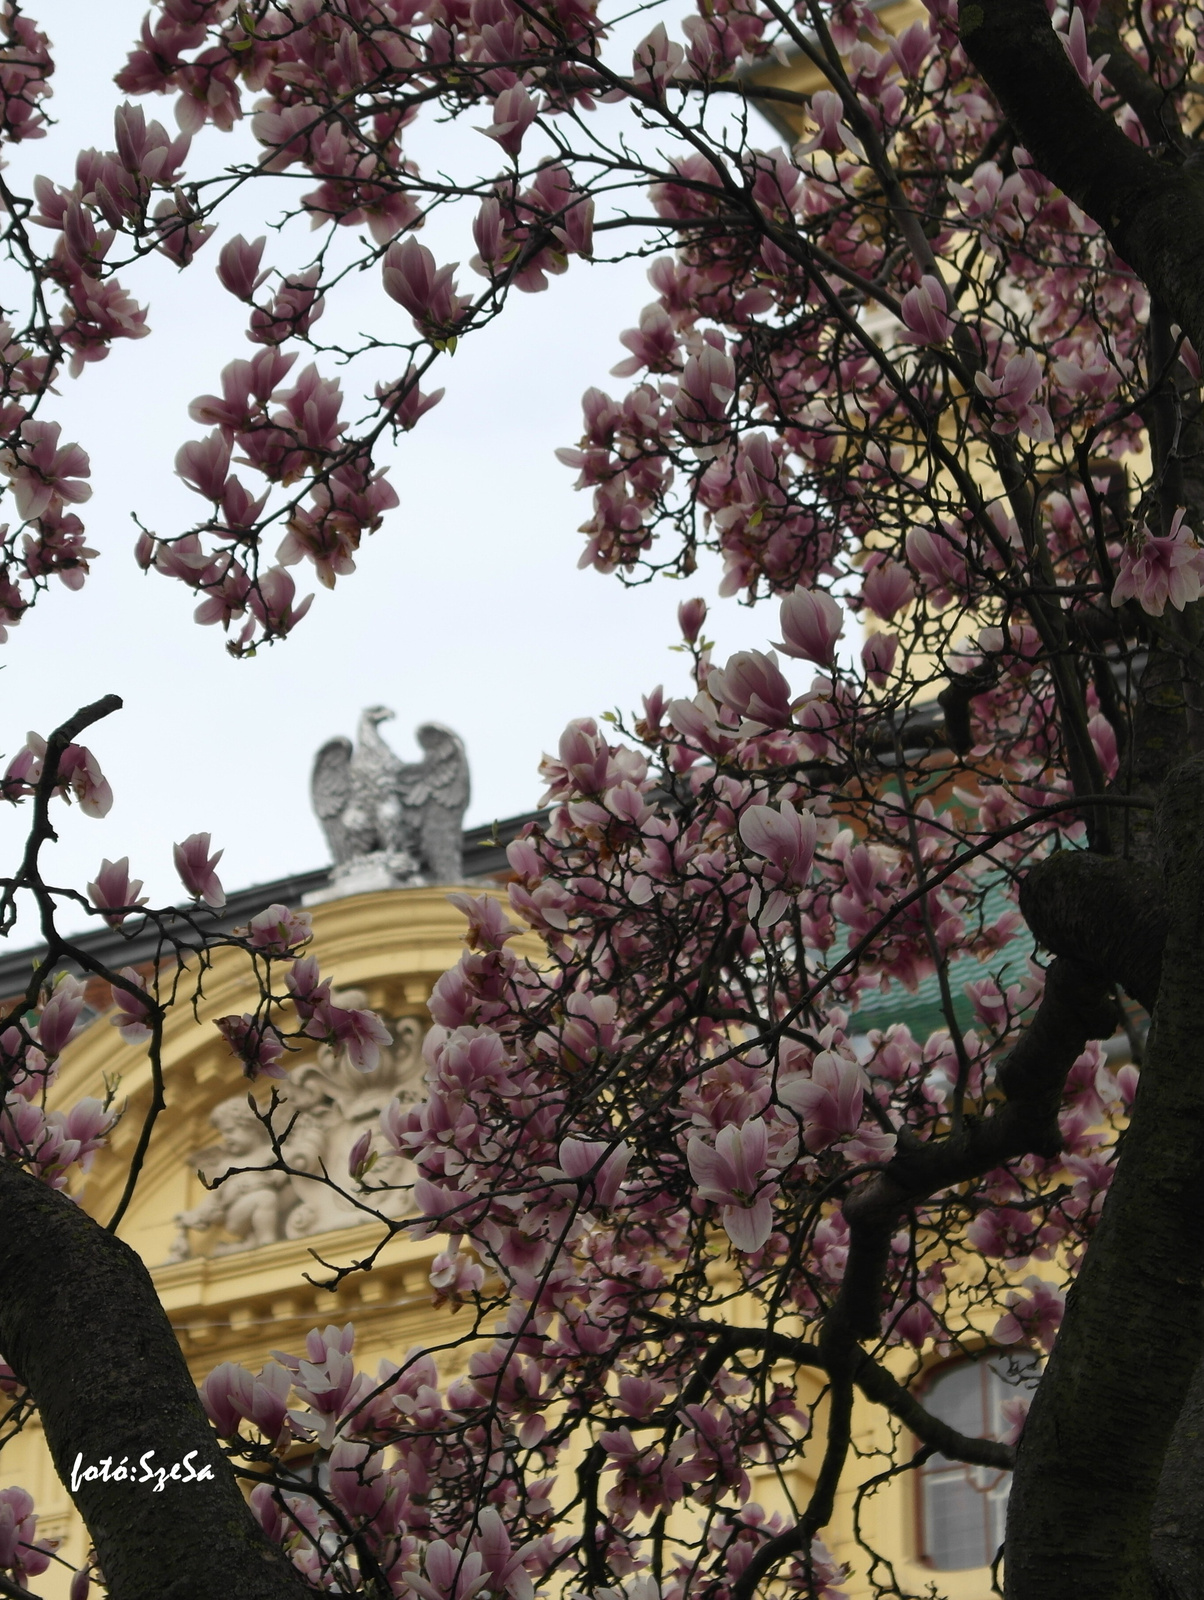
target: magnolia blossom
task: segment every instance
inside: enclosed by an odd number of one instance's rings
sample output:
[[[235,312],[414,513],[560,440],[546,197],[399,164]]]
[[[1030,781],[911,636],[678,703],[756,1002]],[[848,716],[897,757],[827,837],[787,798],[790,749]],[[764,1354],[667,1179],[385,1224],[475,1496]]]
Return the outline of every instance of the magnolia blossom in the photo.
[[[894,665],[899,646],[899,636],[886,632],[875,632],[867,635],[861,650],[861,659],[868,678],[877,688],[884,688]]]
[[[1002,1344],[1033,1343],[1047,1351],[1052,1348],[1065,1311],[1065,1296],[1048,1281],[1030,1275],[1024,1281],[1021,1290],[1009,1290],[1005,1298],[1008,1309],[997,1321],[990,1337]]]
[[[43,1008],[37,1024],[38,1043],[46,1056],[51,1059],[60,1054],[72,1035],[84,1004],[84,983],[64,974],[59,979],[52,995]]]
[[[698,640],[707,615],[707,605],[704,599],[696,598],[679,603],[677,610],[677,620],[684,642],[692,645]]]
[[[1111,602],[1115,607],[1132,598],[1150,615],[1161,616],[1168,601],[1177,610],[1199,599],[1204,590],[1204,552],[1196,541],[1193,531],[1185,522],[1186,508],[1176,509],[1167,536],[1154,536],[1144,524],[1133,544],[1126,543],[1122,550],[1119,573],[1111,594]]]
[[[55,1546],[46,1540],[35,1541],[37,1518],[32,1497],[21,1487],[0,1488],[0,1568],[14,1572],[22,1577],[34,1577],[44,1572],[49,1565]]]
[[[131,880],[129,874],[129,857],[124,857],[115,863],[104,858],[95,881],[87,884],[87,893],[96,907],[107,913],[103,919],[112,927],[118,927],[131,910],[147,903],[147,897],[139,895],[143,885],[143,880]]]
[[[1115,777],[1119,767],[1119,755],[1116,731],[1106,717],[1097,712],[1088,720],[1088,733],[1099,760],[1105,780],[1110,781]]]
[[[60,757],[58,773],[60,793],[69,789],[84,814],[96,818],[104,817],[112,807],[113,794],[94,754],[83,745],[69,744]],[[45,745],[43,741],[41,754],[45,755]]]
[[[256,1377],[241,1366],[228,1362],[221,1363],[210,1372],[200,1387],[200,1398],[219,1435],[224,1438],[236,1438],[242,1420],[250,1421],[273,1445],[292,1434],[288,1422],[288,1401],[293,1385],[293,1374],[277,1362],[268,1361]]]
[[[341,1007],[327,999],[312,1006],[304,1031],[309,1037],[323,1040],[334,1048],[344,1050],[351,1065],[361,1071],[371,1072],[379,1065],[382,1049],[392,1042],[392,1036],[374,1012],[364,1009]]]
[[[221,850],[209,856],[211,837],[209,833],[198,833],[173,846],[173,857],[176,869],[185,887],[191,895],[213,908],[219,908],[225,904],[225,893],[214,869],[225,851]]]
[[[619,1196],[632,1154],[630,1146],[624,1142],[614,1149],[601,1142],[567,1138],[561,1141],[558,1151],[561,1173],[567,1178],[581,1182],[588,1192],[592,1192],[595,1204],[606,1209],[613,1207]]]
[[[772,1202],[777,1190],[776,1173],[768,1164],[768,1129],[762,1119],[753,1117],[738,1127],[730,1125],[719,1131],[713,1147],[696,1135],[687,1142],[687,1160],[700,1197],[722,1205],[722,1224],[736,1250],[755,1251],[765,1244],[772,1227]]]
[[[944,285],[936,276],[926,274],[922,277],[920,285],[909,290],[901,300],[901,319],[909,337],[919,344],[942,344],[948,339],[956,318],[956,311],[950,312],[948,295]]]
[[[245,936],[252,948],[273,955],[283,955],[310,940],[313,936],[312,919],[308,912],[295,911],[283,905],[273,904],[252,918],[246,929],[236,931]]]
[[[906,568],[892,560],[881,560],[867,570],[862,593],[866,603],[882,621],[889,622],[901,610],[916,598],[915,586]]]
[[[780,622],[785,639],[776,646],[791,656],[810,660],[820,666],[829,667],[834,659],[836,643],[843,631],[843,609],[833,597],[825,592],[798,589],[781,601]]]
[[[521,85],[515,84],[501,93],[493,105],[493,126],[482,131],[495,140],[509,156],[518,157],[526,132],[538,114],[538,107]]]
[[[995,433],[1004,434],[1019,430],[1031,439],[1041,442],[1052,440],[1054,434],[1052,421],[1047,407],[1035,400],[1042,387],[1041,368],[1035,352],[1031,348],[1010,356],[998,377],[992,378],[982,371],[975,373],[975,388],[992,403],[990,426]]]
[[[809,1152],[817,1153],[835,1143],[841,1136],[856,1133],[860,1124],[867,1081],[863,1069],[848,1057],[832,1051],[823,1051],[814,1058],[810,1077],[792,1076],[778,1081],[778,1098],[801,1116],[804,1124],[803,1141]]]
[[[111,994],[114,1011],[110,1020],[127,1044],[140,1044],[151,1037],[152,1001],[148,995],[145,1001],[139,996],[146,993],[144,977],[133,966],[121,969],[120,975],[130,987],[111,986]]]
[[[707,691],[715,700],[728,707],[746,720],[747,731],[762,731],[767,728],[788,726],[792,719],[792,696],[789,684],[779,669],[774,655],[748,650],[733,655],[722,670],[715,668],[707,675]]]
[[[749,897],[749,916],[764,925],[771,926],[783,915],[790,895],[796,894],[806,886],[814,859],[818,829],[814,815],[810,811],[798,812],[790,801],[783,801],[777,810],[769,806],[750,806],[740,815],[739,836],[749,848],[764,859],[765,865],[760,868],[759,881],[754,883]],[[770,890],[762,910],[761,901],[763,887]]]
[[[79,445],[73,444],[60,448],[58,442],[62,428],[58,423],[30,420],[21,425],[20,443],[16,448],[0,451],[0,468],[11,480],[18,513],[24,521],[37,518],[62,502],[81,503],[90,498],[92,490],[82,479],[90,476],[89,458]]]
[[[245,1075],[253,1080],[261,1074],[276,1078],[283,1078],[287,1075],[281,1061],[286,1049],[279,1032],[272,1024],[264,1022],[254,1015],[245,1012],[242,1016],[231,1015],[216,1019],[216,1026],[226,1040],[232,1053],[242,1060]]]
[[[347,1162],[348,1175],[354,1180],[360,1181],[375,1163],[377,1156],[372,1150],[373,1130],[367,1129],[357,1138],[348,1155]]]

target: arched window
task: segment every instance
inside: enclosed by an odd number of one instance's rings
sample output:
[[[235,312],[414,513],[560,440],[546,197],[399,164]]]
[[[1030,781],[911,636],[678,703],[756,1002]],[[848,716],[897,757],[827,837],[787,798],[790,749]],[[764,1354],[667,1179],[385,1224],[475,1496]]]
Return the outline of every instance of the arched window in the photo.
[[[919,1479],[921,1556],[937,1570],[963,1570],[990,1565],[1003,1540],[1005,1514],[1011,1479],[1010,1473],[954,1462],[937,1453],[922,1466]],[[1003,1408],[1007,1401],[1030,1396],[1039,1378],[1039,1359],[1031,1353],[1019,1352],[977,1361],[960,1361],[937,1369],[921,1399],[927,1411],[965,1435],[1002,1439],[1011,1426]]]

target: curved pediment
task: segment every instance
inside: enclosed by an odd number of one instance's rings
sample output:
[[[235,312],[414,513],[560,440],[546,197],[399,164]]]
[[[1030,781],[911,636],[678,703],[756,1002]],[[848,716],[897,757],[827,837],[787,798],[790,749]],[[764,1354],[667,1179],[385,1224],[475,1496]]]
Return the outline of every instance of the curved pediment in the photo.
[[[400,1218],[410,1204],[407,1190],[340,1196],[325,1182],[324,1173],[351,1191],[346,1158],[362,1133],[372,1134],[379,1153],[368,1184],[408,1184],[410,1168],[379,1140],[379,1112],[396,1095],[415,1104],[424,1097],[421,1041],[430,1020],[426,1003],[434,983],[460,957],[465,923],[442,889],[414,888],[347,897],[312,907],[313,944],[323,975],[381,1015],[394,1038],[374,1072],[362,1073],[318,1043],[290,1056],[287,1081],[262,1080],[251,1086],[214,1025],[217,1017],[254,1010],[257,992],[249,960],[241,951],[220,950],[204,974],[195,1012],[189,1003],[197,973],[180,973],[180,999],[165,1024],[162,1053],[164,1100],[136,1187],[119,1231],[153,1269],[201,1257],[214,1263],[278,1246],[293,1252],[300,1272],[317,1240],[358,1229],[375,1214]],[[65,1107],[86,1094],[103,1097],[113,1084],[123,1119],[77,1193],[86,1210],[106,1221],[118,1204],[152,1096],[152,1070],[144,1048],[128,1045],[102,1014],[66,1050],[52,1103]],[[210,1191],[198,1173],[213,1181],[230,1169],[268,1167],[273,1159],[270,1137],[247,1104],[248,1091],[262,1109],[279,1099],[271,1124],[291,1164],[310,1177],[265,1171],[237,1173]]]

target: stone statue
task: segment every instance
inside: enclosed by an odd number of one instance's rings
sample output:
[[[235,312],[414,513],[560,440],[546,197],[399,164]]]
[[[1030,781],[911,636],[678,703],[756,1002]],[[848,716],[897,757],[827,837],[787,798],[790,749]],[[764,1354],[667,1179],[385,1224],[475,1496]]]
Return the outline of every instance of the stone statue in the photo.
[[[403,763],[380,737],[379,724],[395,716],[386,706],[372,706],[362,712],[355,747],[345,738],[331,739],[316,755],[311,781],[312,804],[326,834],[335,865],[330,889],[306,898],[308,903],[375,888],[459,883],[462,879],[462,819],[469,800],[469,772],[463,743],[453,731],[434,722],[422,725],[415,736],[426,754],[420,763]]]
[[[274,1158],[269,1135],[242,1095],[218,1104],[209,1119],[222,1134],[221,1144],[196,1154],[203,1174],[211,1183],[233,1168],[255,1165],[269,1170],[237,1172],[214,1189],[196,1209],[179,1214],[180,1232],[168,1260],[187,1260],[193,1253],[187,1230],[220,1228],[233,1237],[216,1245],[214,1255],[250,1249],[286,1238],[297,1239],[362,1223],[370,1218],[349,1196],[356,1195],[375,1213],[397,1219],[412,1211],[413,1163],[391,1151],[379,1129],[380,1112],[395,1095],[407,1106],[426,1100],[422,1054],[423,1023],[415,1016],[387,1020],[394,1039],[375,1070],[366,1074],[351,1065],[344,1052],[320,1045],[314,1058],[293,1069],[279,1089],[281,1101],[271,1121],[291,1173],[270,1169]],[[361,1134],[371,1130],[378,1159],[367,1176],[368,1185],[401,1185],[377,1193],[361,1192],[348,1173],[348,1156]],[[345,991],[332,996],[336,1004],[360,1008],[369,1002],[360,991]],[[322,1180],[327,1173],[343,1194]]]
[[[172,1261],[184,1260],[191,1254],[188,1229],[205,1230],[217,1227],[234,1237],[216,1245],[213,1254],[226,1254],[279,1240],[283,1216],[292,1198],[286,1192],[288,1180],[284,1173],[271,1170],[232,1171],[239,1168],[260,1169],[274,1160],[270,1137],[244,1096],[239,1095],[217,1105],[209,1119],[222,1135],[220,1143],[194,1154],[204,1178],[211,1183],[224,1179],[197,1207],[176,1215],[180,1230],[168,1257]]]

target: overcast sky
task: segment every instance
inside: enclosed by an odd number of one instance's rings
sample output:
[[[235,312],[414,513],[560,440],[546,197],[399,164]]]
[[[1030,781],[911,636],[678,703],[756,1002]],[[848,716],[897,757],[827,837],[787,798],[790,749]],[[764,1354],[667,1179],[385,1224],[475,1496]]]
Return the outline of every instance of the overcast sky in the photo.
[[[193,598],[179,583],[140,573],[133,562],[131,512],[160,532],[181,530],[201,505],[172,473],[177,446],[202,432],[186,415],[195,394],[217,390],[221,367],[247,353],[243,309],[219,287],[213,270],[222,239],[239,230],[254,238],[273,211],[261,191],[232,216],[185,274],[157,258],[125,276],[131,291],[150,308],[153,334],[90,368],[44,412],[91,453],[94,496],[84,509],[90,542],[102,553],[85,588],[75,595],[56,585],[4,645],[2,749],[6,760],[30,727],[46,732],[82,702],[116,691],[126,707],[90,737],[117,796],[104,822],[66,814],[53,870],[57,882],[83,885],[104,857],[126,856],[158,900],[179,894],[169,858],[172,841],[203,829],[227,852],[220,871],[229,889],[321,865],[327,848],[309,807],[307,778],[314,751],[334,733],[353,734],[360,708],[379,701],[395,707],[399,720],[386,729],[402,756],[417,756],[411,729],[427,718],[451,724],[466,740],[474,775],[469,824],[528,810],[541,792],[536,767],[569,718],[635,705],[656,682],[685,693],[684,657],[670,653],[678,600],[715,589],[713,570],[683,586],[663,580],[636,592],[576,565],[589,504],[552,452],[580,435],[580,393],[592,383],[622,393],[608,369],[625,355],[618,338],[652,296],[643,265],[574,266],[543,295],[517,296],[493,327],[466,341],[438,375],[448,396],[393,453],[391,476],[402,503],[362,550],[357,574],[319,597],[293,639],[245,662],[228,659],[220,632],[192,623]],[[14,151],[9,180],[21,188],[36,171],[69,184],[80,145],[112,148],[113,72],[142,19],[143,0],[46,0],[34,14],[52,36],[58,61],[52,137]],[[426,170],[470,160],[485,172],[497,155],[472,128],[429,128],[406,140]],[[708,629],[723,656],[774,635],[777,607],[752,613],[726,602]],[[320,331],[364,329],[376,316],[409,322],[373,285],[329,313]],[[469,256],[469,214],[428,228],[424,237],[441,261]],[[26,815],[4,809],[0,847],[14,861]],[[306,240],[294,229],[267,259],[299,260]],[[146,112],[170,123],[169,101],[153,100]]]

